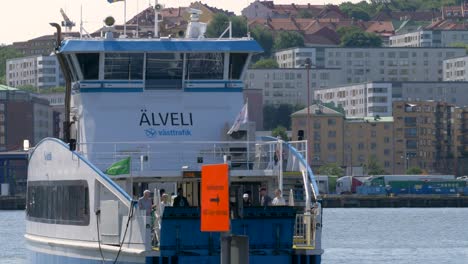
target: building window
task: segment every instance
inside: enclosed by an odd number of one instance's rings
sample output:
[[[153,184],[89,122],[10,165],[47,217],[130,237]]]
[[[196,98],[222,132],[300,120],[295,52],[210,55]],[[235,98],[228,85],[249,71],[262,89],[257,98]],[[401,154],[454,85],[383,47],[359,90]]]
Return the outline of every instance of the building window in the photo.
[[[334,119],[328,119],[328,125],[336,125],[336,120]]]
[[[337,137],[336,136],[336,131],[328,131],[328,137],[333,138]]]
[[[320,143],[314,143],[314,152],[320,152],[321,150]]]
[[[328,143],[328,150],[333,151],[331,150],[336,150],[336,143]]]

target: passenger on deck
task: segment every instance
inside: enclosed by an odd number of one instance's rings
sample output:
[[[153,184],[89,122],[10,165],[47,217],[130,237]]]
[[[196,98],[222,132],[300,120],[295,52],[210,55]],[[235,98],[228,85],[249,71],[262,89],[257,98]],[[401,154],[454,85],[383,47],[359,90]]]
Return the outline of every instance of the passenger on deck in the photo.
[[[251,202],[249,194],[247,192],[243,194],[243,207],[248,207],[252,206],[252,202]]]
[[[267,194],[267,189],[265,187],[261,187],[263,188],[260,188],[260,205],[263,206],[270,206],[272,201],[272,200]]]
[[[171,206],[170,202],[169,201],[169,195],[164,193],[165,194],[162,194],[160,206],[160,216],[163,216],[164,211],[165,207],[170,206]]]
[[[282,193],[280,189],[276,189],[275,192],[275,197],[272,202],[272,205],[277,206],[282,206],[286,205],[285,199],[282,197]]]
[[[150,196],[151,192],[149,190],[145,190],[143,193],[143,195],[138,201],[139,209],[141,210],[145,210],[146,212],[146,216],[150,216],[151,214],[151,212],[154,207],[152,204],[152,200]]]
[[[183,190],[182,188],[178,188],[177,192],[177,196],[174,200],[173,205],[173,207],[188,207],[190,206],[187,200],[183,195]]]

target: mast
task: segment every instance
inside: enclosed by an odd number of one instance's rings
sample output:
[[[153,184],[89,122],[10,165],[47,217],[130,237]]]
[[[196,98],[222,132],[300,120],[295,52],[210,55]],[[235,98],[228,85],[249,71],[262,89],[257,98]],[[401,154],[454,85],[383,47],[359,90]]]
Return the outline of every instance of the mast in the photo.
[[[155,18],[154,19],[154,36],[155,38],[159,38],[159,11],[160,11],[162,7],[158,2],[158,0],[155,0],[154,13]]]

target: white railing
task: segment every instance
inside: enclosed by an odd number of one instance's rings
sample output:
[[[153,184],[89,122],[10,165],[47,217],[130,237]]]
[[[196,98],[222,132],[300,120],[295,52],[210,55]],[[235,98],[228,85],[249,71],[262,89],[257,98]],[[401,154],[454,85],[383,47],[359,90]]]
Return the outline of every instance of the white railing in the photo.
[[[144,171],[163,171],[198,170],[205,164],[223,163],[226,157],[232,170],[265,170],[278,171],[282,166],[282,171],[300,171],[299,161],[286,149],[281,147],[280,141],[251,141],[247,142],[233,141],[211,142],[117,142],[95,143],[82,143],[78,144],[78,150],[99,168],[105,170],[114,163],[127,157],[131,158],[131,172]],[[305,142],[301,141],[299,142],[290,142],[301,154],[305,155]]]

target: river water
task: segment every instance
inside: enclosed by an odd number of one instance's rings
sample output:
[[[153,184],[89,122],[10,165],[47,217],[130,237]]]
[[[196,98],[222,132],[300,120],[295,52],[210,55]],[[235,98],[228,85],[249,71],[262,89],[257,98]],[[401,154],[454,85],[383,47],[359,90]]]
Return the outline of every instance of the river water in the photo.
[[[325,251],[323,258],[323,264],[372,264],[381,263],[404,264],[468,264],[468,208],[426,208],[422,209],[404,208],[396,209],[324,209],[323,220],[323,247]],[[0,264],[20,264],[25,263],[26,253],[24,238],[24,211],[0,211],[0,244],[2,248],[0,252]]]

